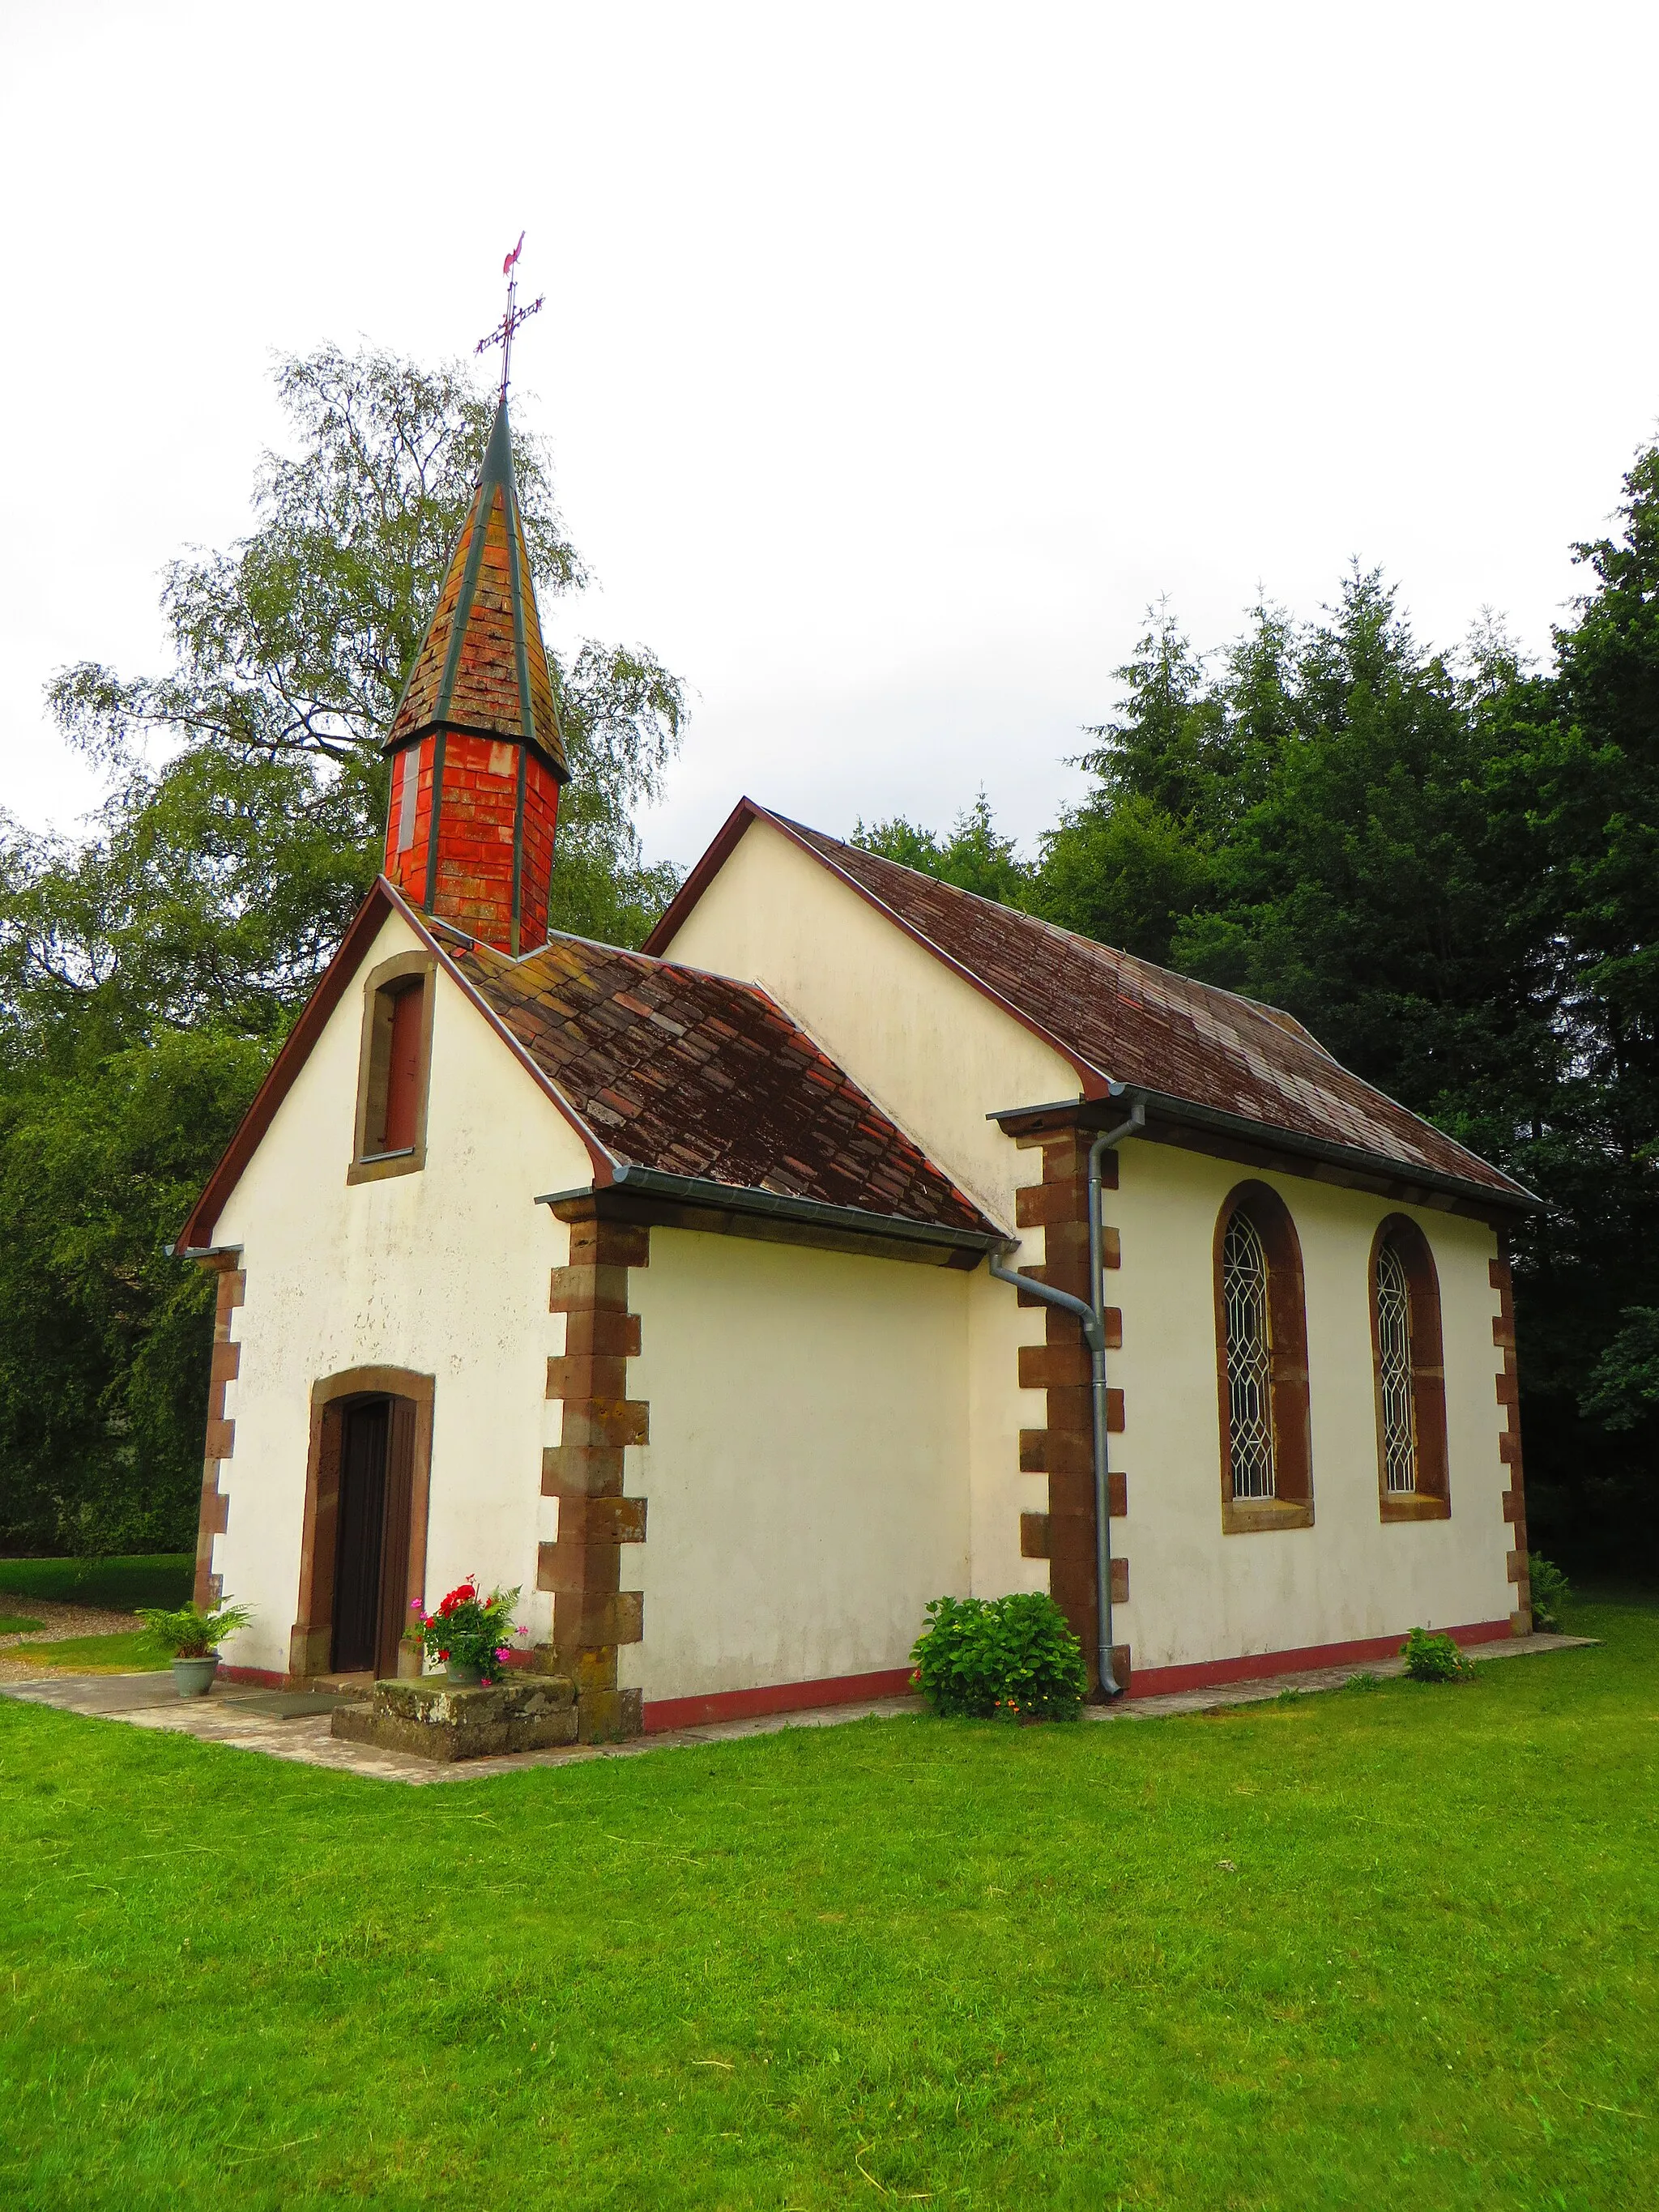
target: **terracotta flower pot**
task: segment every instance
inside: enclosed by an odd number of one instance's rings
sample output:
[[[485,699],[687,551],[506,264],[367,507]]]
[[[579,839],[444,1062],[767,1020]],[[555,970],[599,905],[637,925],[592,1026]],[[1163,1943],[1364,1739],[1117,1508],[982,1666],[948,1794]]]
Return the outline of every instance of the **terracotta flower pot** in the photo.
[[[175,1656],[171,1663],[177,1694],[182,1698],[205,1697],[211,1689],[220,1662],[218,1652],[195,1656]]]

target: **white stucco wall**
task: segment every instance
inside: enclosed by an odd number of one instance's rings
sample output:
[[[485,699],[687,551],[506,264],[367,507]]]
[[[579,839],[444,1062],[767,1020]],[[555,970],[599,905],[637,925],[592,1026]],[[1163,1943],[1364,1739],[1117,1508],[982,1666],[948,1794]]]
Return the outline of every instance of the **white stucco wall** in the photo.
[[[1012,1230],[1015,1187],[1041,1175],[1041,1154],[1019,1151],[986,1115],[994,1109],[1077,1097],[1080,1086],[1071,1064],[903,933],[812,857],[764,822],[753,822],[675,937],[668,957],[761,983],[997,1224]],[[1048,1564],[1019,1556],[1019,1511],[1042,1507],[1043,1486],[1018,1468],[1018,1428],[1041,1420],[1041,1405],[1017,1389],[1018,1346],[1043,1341],[1044,1320],[980,1267],[969,1284],[968,1456],[972,1532],[971,1591],[983,1596],[1048,1587]],[[1042,1261],[1042,1231],[1026,1231],[1019,1259],[1027,1265]]]
[[[649,1401],[650,1443],[626,1454],[625,1488],[647,1498],[647,1541],[623,1552],[623,1583],[644,1592],[644,1642],[621,1653],[621,1680],[653,1699],[861,1674],[905,1665],[928,1598],[969,1589],[969,1514],[966,1480],[969,1278],[958,1271],[659,1228],[652,1231],[649,1267],[629,1275],[630,1305],[641,1317],[641,1357],[629,1363],[629,1395]]]
[[[535,1595],[538,1538],[551,1534],[552,1503],[540,1499],[541,1447],[557,1437],[559,1408],[545,1402],[546,1358],[563,1348],[564,1320],[548,1312],[550,1269],[568,1258],[568,1234],[535,1196],[589,1181],[588,1156],[574,1133],[448,977],[437,976],[424,1170],[349,1187],[362,1010],[362,979],[347,989],[216,1224],[216,1242],[243,1246],[246,1301],[232,1316],[241,1372],[227,1388],[226,1413],[235,1421],[234,1454],[220,1469],[229,1514],[214,1554],[227,1591],[255,1607],[254,1624],[225,1647],[233,1663],[283,1669],[296,1609],[312,1383],[358,1364],[391,1364],[435,1376],[427,1582],[428,1605],[467,1573],[526,1591],[520,1616],[542,1637],[550,1629],[550,1601]],[[417,944],[405,923],[390,916],[362,971]]]
[[[1133,1139],[1119,1147],[1120,1188],[1107,1197],[1108,1217],[1120,1227],[1123,1261],[1108,1291],[1123,1313],[1123,1349],[1109,1356],[1112,1382],[1126,1390],[1124,1432],[1112,1438],[1112,1465],[1128,1474],[1128,1516],[1114,1522],[1114,1546],[1130,1559],[1130,1605],[1118,1609],[1116,1629],[1142,1668],[1395,1634],[1415,1624],[1441,1627],[1507,1619],[1515,1601],[1504,1571],[1508,1545],[1495,1379],[1503,1364],[1491,1327],[1499,1303],[1487,1273],[1496,1240],[1483,1224],[1290,1176],[1260,1174],[1286,1203],[1301,1243],[1306,1287],[1315,1525],[1306,1529],[1224,1536],[1220,1521],[1219,1435],[1212,1291],[1212,1236],[1221,1202],[1249,1169]],[[1394,1211],[1406,1211],[1427,1237],[1439,1277],[1446,1371],[1450,1518],[1421,1522],[1380,1522],[1367,1267],[1376,1223]]]
[[[761,983],[995,1221],[1012,1227],[1015,1183],[1027,1179],[1026,1159],[986,1116],[994,1109],[1078,1097],[1080,1085],[1070,1063],[901,930],[817,860],[763,821],[754,821],[690,914],[669,949],[669,957]]]

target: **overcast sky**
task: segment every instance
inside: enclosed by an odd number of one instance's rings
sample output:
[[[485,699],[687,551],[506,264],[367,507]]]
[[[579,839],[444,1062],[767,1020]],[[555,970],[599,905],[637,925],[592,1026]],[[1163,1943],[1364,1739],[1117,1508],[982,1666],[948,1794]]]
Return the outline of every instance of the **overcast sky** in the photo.
[[[1165,594],[1201,646],[1224,641],[1260,588],[1304,615],[1332,596],[1350,556],[1386,568],[1424,635],[1449,642],[1489,604],[1535,649],[1576,587],[1569,544],[1602,527],[1635,448],[1659,428],[1653,113],[1659,7],[1618,4],[1270,5],[666,4],[179,6],[0,0],[0,184],[7,526],[0,536],[0,799],[28,823],[71,829],[97,789],[44,719],[40,686],[60,664],[90,656],[135,674],[166,663],[155,592],[168,557],[244,532],[258,453],[281,431],[269,381],[271,352],[363,338],[431,362],[464,351],[501,313],[501,256],[525,229],[524,285],[549,297],[514,356],[519,411],[551,440],[565,518],[599,584],[550,616],[551,633],[645,641],[690,682],[696,711],[665,802],[646,825],[650,856],[690,860],[742,792],[835,831],[896,811],[945,824],[984,787],[1007,829],[1030,841],[1081,786],[1063,759],[1104,712],[1150,602]]]

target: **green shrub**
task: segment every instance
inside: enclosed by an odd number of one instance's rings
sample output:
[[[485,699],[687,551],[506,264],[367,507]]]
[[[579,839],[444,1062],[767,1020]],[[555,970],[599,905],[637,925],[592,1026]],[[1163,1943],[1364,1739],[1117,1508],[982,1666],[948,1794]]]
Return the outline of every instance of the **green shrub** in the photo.
[[[1528,1553],[1528,1575],[1531,1611],[1534,1630],[1547,1632],[1561,1632],[1561,1614],[1573,1596],[1567,1577],[1558,1566],[1540,1554]]]
[[[917,1683],[935,1712],[942,1716],[1075,1720],[1088,1691],[1082,1648],[1053,1599],[1044,1593],[1014,1593],[995,1601],[942,1597],[927,1606],[928,1626],[913,1649]]]
[[[1474,1668],[1449,1634],[1430,1632],[1419,1627],[1413,1627],[1402,1649],[1407,1675],[1417,1682],[1445,1683],[1473,1678]]]

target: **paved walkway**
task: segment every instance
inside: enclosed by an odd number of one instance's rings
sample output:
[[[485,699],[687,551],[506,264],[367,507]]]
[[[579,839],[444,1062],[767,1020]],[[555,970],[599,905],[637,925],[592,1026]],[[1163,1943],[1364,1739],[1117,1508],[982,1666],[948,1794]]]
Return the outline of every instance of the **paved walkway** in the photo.
[[[530,1768],[644,1755],[658,1750],[701,1746],[793,1728],[832,1726],[868,1717],[889,1718],[923,1710],[921,1698],[907,1696],[666,1731],[615,1745],[571,1747],[449,1764],[432,1764],[331,1737],[329,1717],[342,1698],[331,1692],[293,1692],[220,1683],[205,1699],[180,1700],[168,1672],[125,1675],[64,1676],[0,1685],[0,1695],[253,1750],[287,1759],[384,1780],[423,1784],[483,1778]],[[1108,1723],[1206,1711],[1298,1693],[1338,1689],[1358,1674],[1398,1675],[1404,1663],[1396,1658],[1296,1674],[1283,1674],[1202,1690],[1128,1700],[1086,1711],[1087,1721]],[[1583,1648],[1596,1639],[1535,1634],[1479,1647],[1475,1655],[1482,1662]]]

